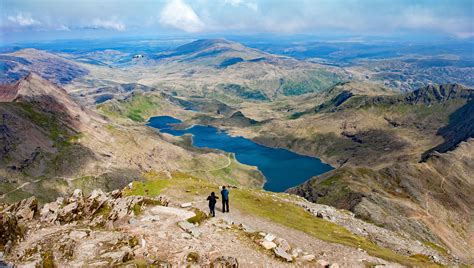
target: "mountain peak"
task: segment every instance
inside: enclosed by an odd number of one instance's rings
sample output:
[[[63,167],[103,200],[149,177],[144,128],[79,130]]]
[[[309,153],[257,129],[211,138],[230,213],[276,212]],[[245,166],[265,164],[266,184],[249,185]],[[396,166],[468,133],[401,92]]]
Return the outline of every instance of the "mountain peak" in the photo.
[[[187,53],[197,52],[196,51],[208,49],[214,47],[221,46],[221,47],[225,46],[227,47],[238,46],[243,47],[242,45],[236,42],[229,41],[225,39],[199,39],[197,40],[183,45],[176,48],[177,53],[178,52]]]

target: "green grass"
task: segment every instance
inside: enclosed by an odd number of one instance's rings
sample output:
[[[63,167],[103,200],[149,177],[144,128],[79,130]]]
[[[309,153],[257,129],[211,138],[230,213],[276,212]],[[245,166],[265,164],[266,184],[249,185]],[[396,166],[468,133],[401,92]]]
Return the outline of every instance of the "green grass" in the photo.
[[[56,117],[52,116],[47,113],[39,111],[31,104],[25,103],[21,103],[19,104],[23,111],[30,120],[36,124],[44,129],[49,135],[55,146],[60,149],[68,146],[72,143],[77,141],[81,136],[80,134],[75,134],[77,135],[70,134],[66,127],[62,125],[60,121]]]
[[[128,189],[124,190],[124,195],[127,196],[135,195],[149,197],[154,197],[160,195],[163,189],[164,189],[169,185],[170,181],[162,174],[152,171],[144,174],[144,181],[136,181],[132,183],[132,189]]]
[[[240,190],[234,190],[232,193],[233,202],[238,208],[247,213],[267,219],[294,229],[302,231],[324,241],[336,243],[357,248],[361,248],[368,252],[370,255],[409,266],[417,266],[436,265],[423,255],[418,255],[410,257],[399,255],[388,249],[380,247],[363,237],[353,234],[346,229],[340,226],[320,218],[315,217],[300,207],[290,203],[275,200],[268,194],[263,194],[259,195],[258,191]]]
[[[125,101],[120,101],[118,107],[110,103],[105,103],[98,106],[99,111],[108,116],[117,118],[118,117],[125,117],[130,119],[136,122],[145,122],[147,118],[153,114],[153,111],[155,111],[161,107],[161,99],[159,96],[148,94],[138,94]]]
[[[102,217],[107,218],[109,215],[111,211],[110,205],[109,207],[106,203],[105,205],[104,205],[99,209],[98,209],[94,215],[97,216],[104,216]]]
[[[283,202],[278,199],[273,198],[271,194],[259,190],[239,189],[231,189],[232,204],[240,210],[245,213],[266,219],[271,221],[306,233],[324,241],[336,243],[356,248],[361,248],[367,251],[370,255],[409,266],[420,266],[435,265],[426,258],[418,255],[411,257],[404,256],[397,254],[389,249],[380,247],[363,237],[353,234],[343,227],[322,219],[318,218],[304,210],[303,208],[288,202]],[[173,188],[179,188],[183,193],[187,188],[191,193],[198,192],[205,192],[218,187],[215,185],[189,176],[185,174],[173,174],[173,184],[169,186]]]
[[[439,245],[428,241],[424,241],[423,244],[434,249],[443,255],[448,256],[449,254],[447,250],[441,246],[439,246]]]
[[[318,70],[313,70],[306,74],[302,77],[291,79],[284,81],[281,87],[284,95],[288,96],[292,96],[299,95],[307,93],[316,92],[329,88],[342,81],[340,77],[333,73],[320,69]]]
[[[195,208],[194,211],[196,215],[186,220],[189,222],[193,224],[200,224],[205,221],[208,217],[206,213],[199,209]]]
[[[230,196],[234,207],[247,214],[263,218],[290,228],[304,232],[318,239],[325,241],[344,245],[365,250],[368,254],[393,262],[408,266],[438,266],[430,261],[427,256],[421,255],[407,256],[399,255],[389,249],[380,247],[364,237],[356,235],[352,233],[343,227],[323,219],[318,218],[311,214],[301,207],[289,202],[284,202],[280,198],[276,198],[272,195],[278,195],[282,198],[289,198],[284,194],[279,194],[269,193],[260,190],[242,189],[231,189]],[[146,180],[140,187],[132,189],[128,194],[135,193],[133,194],[145,193],[144,189],[157,192],[167,191],[178,192],[182,194],[183,198],[187,196],[194,196],[198,193],[204,195],[211,191],[218,189],[218,185],[212,183],[208,181],[197,178],[184,173],[176,172],[172,174],[172,183],[163,184],[163,179],[158,178]],[[204,220],[203,213],[196,212],[197,215],[189,220],[194,223]]]

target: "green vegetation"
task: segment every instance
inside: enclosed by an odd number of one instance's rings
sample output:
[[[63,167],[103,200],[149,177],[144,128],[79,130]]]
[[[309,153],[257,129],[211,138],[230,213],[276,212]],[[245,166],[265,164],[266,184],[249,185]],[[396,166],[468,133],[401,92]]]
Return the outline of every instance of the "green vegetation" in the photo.
[[[232,197],[234,206],[243,212],[253,215],[302,231],[319,239],[326,241],[345,245],[366,250],[370,255],[409,266],[418,266],[435,265],[424,257],[419,255],[410,257],[399,255],[388,249],[380,247],[363,237],[353,234],[346,229],[340,226],[325,220],[316,217],[309,213],[301,207],[289,202],[284,202],[278,197],[287,198],[286,194],[270,194],[260,190],[240,189],[232,189]],[[173,183],[167,187],[171,190],[183,192],[183,195],[189,195],[197,192],[206,193],[218,186],[183,173],[173,173]]]
[[[98,106],[99,111],[108,116],[117,118],[118,117],[125,117],[137,122],[145,122],[146,118],[153,115],[153,111],[155,111],[161,107],[162,100],[160,96],[149,94],[137,94],[126,100],[116,105],[116,103],[105,103]]]
[[[189,262],[194,263],[198,263],[200,259],[200,257],[198,253],[196,252],[191,252],[187,255],[186,260]]]
[[[289,79],[282,82],[281,88],[284,95],[289,96],[299,95],[307,93],[317,92],[329,88],[342,81],[341,78],[334,73],[322,69],[320,70],[314,70],[309,73],[305,76],[294,79]]]
[[[388,249],[380,247],[364,237],[356,235],[352,233],[343,227],[323,219],[318,218],[308,212],[304,209],[290,202],[282,201],[288,198],[286,194],[271,194],[261,190],[239,189],[232,189],[232,195],[233,203],[235,207],[245,213],[260,217],[291,228],[302,231],[317,238],[328,242],[337,243],[356,248],[360,248],[368,252],[370,255],[394,262],[409,266],[420,266],[435,265],[425,255],[403,256],[398,254]],[[146,194],[145,189],[155,192],[179,191],[183,196],[207,193],[218,188],[218,186],[208,181],[199,179],[184,173],[176,172],[172,174],[172,183],[163,184],[163,178],[158,174],[145,181],[139,187],[135,187],[126,194]],[[203,211],[196,211],[196,216],[187,220],[193,223],[197,223],[201,222],[205,219]],[[337,179],[332,179],[328,184],[336,183]]]
[[[234,190],[233,195],[234,203],[244,212],[268,219],[281,224],[304,232],[322,240],[341,244],[366,250],[371,255],[409,266],[424,266],[432,264],[426,256],[422,255],[418,255],[411,257],[399,255],[388,249],[380,247],[363,237],[355,235],[344,228],[328,221],[321,219],[315,217],[302,208],[287,202],[282,202],[268,194],[262,192],[245,190]]]
[[[107,218],[109,215],[111,211],[110,205],[109,207],[107,204],[105,204],[97,210],[94,215],[99,216],[104,216],[102,217]]]
[[[200,224],[205,221],[208,217],[206,213],[199,209],[195,208],[194,211],[196,215],[186,220],[189,222],[193,224]]]
[[[154,197],[159,195],[163,189],[169,185],[169,180],[162,174],[152,171],[144,174],[144,181],[140,182],[141,181],[136,181],[132,183],[132,188],[124,190],[124,195],[127,196],[135,195],[147,197]]]
[[[426,241],[424,241],[423,244],[430,247],[434,249],[443,255],[447,256],[449,255],[448,251],[444,248],[440,246],[439,245],[432,242]]]
[[[54,264],[54,258],[53,253],[51,249],[49,249],[41,253],[42,265],[43,268],[52,268],[56,267]]]
[[[264,94],[261,91],[252,89],[246,86],[242,86],[238,84],[221,84],[217,86],[221,88],[226,92],[228,92],[236,95],[240,97],[245,99],[258,100],[268,100],[268,97]]]
[[[82,136],[79,134],[71,134],[72,130],[68,129],[55,117],[47,113],[37,110],[32,104],[26,103],[18,103],[28,118],[33,122],[44,129],[49,135],[55,146],[59,149],[66,147],[72,144],[78,140]]]

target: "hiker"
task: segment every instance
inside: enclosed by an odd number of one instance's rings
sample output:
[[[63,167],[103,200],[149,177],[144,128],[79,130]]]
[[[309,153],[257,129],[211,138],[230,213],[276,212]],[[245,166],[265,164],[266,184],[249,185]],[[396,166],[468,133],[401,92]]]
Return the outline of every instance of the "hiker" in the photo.
[[[223,186],[221,191],[222,201],[222,209],[223,213],[228,212],[229,212],[229,191],[225,188],[227,187]]]
[[[218,198],[213,191],[210,196],[207,197],[207,199],[209,202],[210,215],[212,215],[212,217],[215,217],[215,206]]]

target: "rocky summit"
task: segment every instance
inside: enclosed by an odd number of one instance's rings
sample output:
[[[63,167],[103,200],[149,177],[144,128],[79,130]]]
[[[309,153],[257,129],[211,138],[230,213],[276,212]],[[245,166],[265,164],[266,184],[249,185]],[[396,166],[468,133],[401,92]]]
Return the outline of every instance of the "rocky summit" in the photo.
[[[4,265],[31,266],[47,266],[52,264],[65,267],[104,266],[114,265],[136,267],[144,265],[166,267],[174,265],[195,265],[217,267],[242,267],[264,263],[268,265],[281,267],[290,266],[328,266],[335,267],[339,265],[353,263],[357,257],[359,264],[374,263],[393,265],[393,263],[369,256],[362,248],[350,250],[342,245],[326,244],[310,239],[295,231],[287,233],[284,227],[267,222],[257,222],[245,215],[209,217],[207,213],[202,211],[203,202],[192,202],[193,205],[182,209],[182,203],[171,202],[169,198],[164,196],[148,197],[130,195],[130,188],[105,193],[101,190],[94,190],[87,196],[77,188],[69,197],[59,197],[56,201],[39,205],[36,199],[32,197],[10,205],[2,205],[1,237],[3,256],[1,261]],[[447,259],[435,251],[407,238],[355,218],[354,216],[327,206],[312,204],[302,199],[286,200],[287,196],[280,197],[272,196],[276,200],[294,203],[317,217],[346,227],[350,231],[363,237],[376,237],[379,244],[398,251],[402,254],[409,252],[429,255],[440,263],[446,263]],[[329,253],[337,248],[342,251]]]

